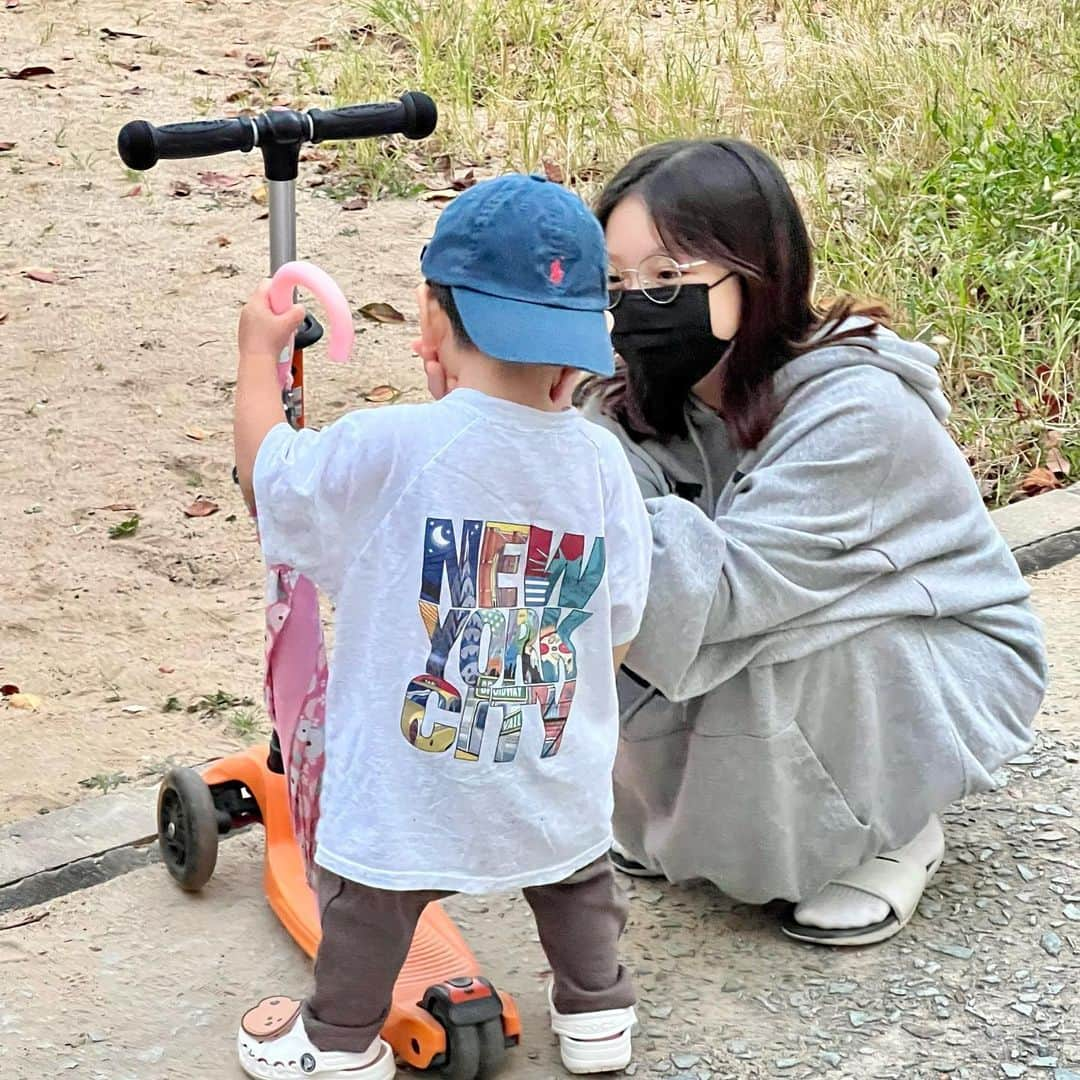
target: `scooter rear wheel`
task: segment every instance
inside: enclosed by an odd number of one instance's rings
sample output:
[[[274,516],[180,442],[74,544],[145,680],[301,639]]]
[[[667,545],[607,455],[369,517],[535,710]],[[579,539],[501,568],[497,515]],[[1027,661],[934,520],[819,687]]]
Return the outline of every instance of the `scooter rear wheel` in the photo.
[[[447,1054],[446,1062],[439,1071],[444,1080],[476,1080],[480,1073],[481,1061],[481,1042],[477,1026],[472,1024],[458,1026],[453,1024],[446,1026]]]
[[[480,1063],[478,1075],[483,1080],[489,1080],[499,1072],[505,1061],[507,1047],[501,1017],[483,1023],[477,1028],[480,1045]]]
[[[218,829],[217,816],[210,788],[196,771],[188,768],[173,768],[166,774],[160,786],[157,807],[158,840],[163,862],[171,875],[184,890],[199,891],[212,876],[216,863],[218,848]]]

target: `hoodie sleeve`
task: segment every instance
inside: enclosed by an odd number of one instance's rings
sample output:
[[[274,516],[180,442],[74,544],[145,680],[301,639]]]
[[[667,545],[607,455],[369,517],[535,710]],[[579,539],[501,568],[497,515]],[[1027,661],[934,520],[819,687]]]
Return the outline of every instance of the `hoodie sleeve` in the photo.
[[[760,459],[736,487],[714,520],[688,501],[672,496],[648,500],[654,544],[649,604],[627,665],[673,700],[702,694],[731,674],[725,669],[724,652],[735,642],[776,631],[809,618],[895,568],[874,540],[894,522],[902,490],[912,484],[901,449],[909,438],[947,437],[922,401],[886,372],[853,377],[850,369],[813,380],[793,394],[764,445]],[[906,434],[913,418],[926,431]]]

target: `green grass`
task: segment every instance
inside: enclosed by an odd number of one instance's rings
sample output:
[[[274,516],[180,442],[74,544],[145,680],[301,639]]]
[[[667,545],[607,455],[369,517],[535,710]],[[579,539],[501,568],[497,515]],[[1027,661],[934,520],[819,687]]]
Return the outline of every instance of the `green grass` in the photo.
[[[438,133],[421,144],[375,140],[343,147],[338,191],[362,188],[372,195],[413,195],[421,182],[439,186],[434,165],[446,154],[457,170],[533,169],[552,161],[586,198],[637,148],[662,138],[736,133],[778,157],[800,195],[818,248],[818,287],[823,296],[848,291],[884,299],[895,312],[898,330],[935,343],[954,410],[953,430],[990,502],[1006,501],[1054,442],[1080,472],[1080,423],[1074,406],[1080,359],[1080,0],[780,0],[774,20],[767,0],[368,0],[355,4],[355,23],[366,28],[325,60],[318,77],[340,103],[382,99],[412,87],[430,92],[441,108]]]
[[[130,517],[114,525],[109,528],[109,535],[111,539],[122,539],[128,537],[134,536],[138,530],[140,523],[139,515],[135,514]]]

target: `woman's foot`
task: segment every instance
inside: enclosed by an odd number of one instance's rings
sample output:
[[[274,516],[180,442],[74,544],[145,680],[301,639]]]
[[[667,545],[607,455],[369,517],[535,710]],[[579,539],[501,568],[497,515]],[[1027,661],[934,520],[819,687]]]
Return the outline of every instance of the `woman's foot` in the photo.
[[[782,926],[785,933],[800,940],[833,945],[864,945],[883,941],[899,932],[909,921],[927,884],[939,866],[944,853],[944,836],[936,814],[912,841],[896,851],[883,853],[836,881],[831,882],[816,896],[796,906]]]
[[[549,1004],[552,1030],[559,1038],[561,1056],[564,1067],[571,1073],[577,1075],[621,1071],[629,1065],[632,1056],[631,1031],[637,1019],[634,1007],[577,1014],[560,1014],[556,1008],[553,999],[553,986],[549,984]]]
[[[392,1080],[396,1073],[393,1051],[379,1038],[366,1050],[360,1053],[321,1051],[308,1038],[301,1013],[301,1002],[284,997],[265,998],[243,1016],[237,1038],[237,1047],[240,1064],[246,1074],[256,1080],[306,1080],[313,1077],[317,1080]]]
[[[617,843],[613,843],[609,853],[613,866],[622,873],[634,877],[650,879],[665,878],[664,871],[637,860]]]

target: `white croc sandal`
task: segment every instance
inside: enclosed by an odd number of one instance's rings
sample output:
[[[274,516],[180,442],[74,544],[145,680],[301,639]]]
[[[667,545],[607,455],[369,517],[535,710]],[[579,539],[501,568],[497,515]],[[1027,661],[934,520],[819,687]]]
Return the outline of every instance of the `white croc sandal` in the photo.
[[[237,1047],[240,1065],[248,1076],[261,1080],[393,1080],[396,1070],[393,1052],[387,1043],[378,1038],[364,1053],[333,1052],[318,1050],[308,1038],[301,1013],[301,1002],[280,996],[264,999],[244,1015],[237,1037]]]
[[[548,992],[552,1031],[559,1037],[561,1057],[565,1068],[574,1075],[621,1071],[630,1064],[632,1054],[631,1033],[637,1018],[634,1007],[566,1015],[557,1012],[553,999],[553,983]]]
[[[837,929],[826,929],[802,924],[794,918],[794,906],[788,911],[781,924],[782,932],[789,937],[802,942],[835,947],[866,946],[881,943],[896,935],[911,921],[926,888],[940,867],[944,856],[944,844],[942,840],[941,849],[928,864],[923,865],[916,859],[898,852],[880,855],[831,882],[861,891],[879,899],[889,906],[890,912],[886,919],[868,926]]]

